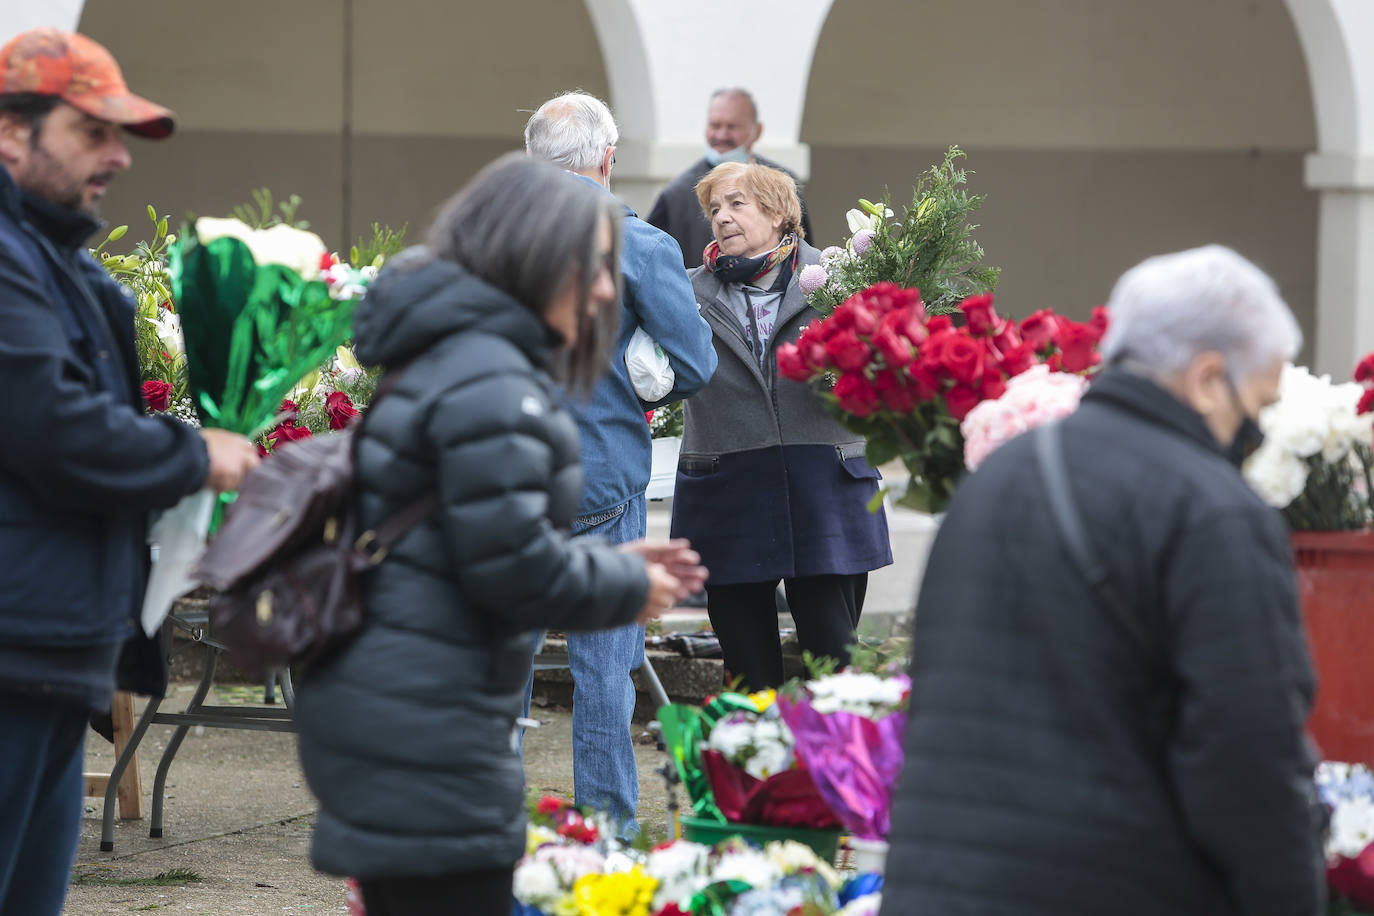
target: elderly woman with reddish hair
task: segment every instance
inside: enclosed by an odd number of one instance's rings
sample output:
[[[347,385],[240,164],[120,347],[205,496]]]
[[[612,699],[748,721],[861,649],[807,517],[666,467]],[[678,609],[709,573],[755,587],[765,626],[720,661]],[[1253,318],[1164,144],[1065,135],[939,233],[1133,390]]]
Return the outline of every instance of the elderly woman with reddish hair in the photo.
[[[728,677],[740,677],[751,691],[781,684],[783,671],[775,598],[777,584],[782,581],[802,649],[845,662],[863,604],[868,572],[892,562],[885,516],[866,507],[877,491],[879,474],[864,459],[864,440],[847,431],[827,413],[820,398],[806,385],[779,377],[776,350],[818,317],[797,285],[802,267],[819,263],[819,252],[802,238],[801,207],[794,181],[787,173],[757,164],[724,163],[697,184],[698,200],[711,223],[714,239],[705,249],[703,266],[690,272],[701,314],[712,328],[719,366],[708,385],[685,403],[685,430],[673,504],[672,536],[690,538],[711,574],[707,587],[708,613],[722,647]]]

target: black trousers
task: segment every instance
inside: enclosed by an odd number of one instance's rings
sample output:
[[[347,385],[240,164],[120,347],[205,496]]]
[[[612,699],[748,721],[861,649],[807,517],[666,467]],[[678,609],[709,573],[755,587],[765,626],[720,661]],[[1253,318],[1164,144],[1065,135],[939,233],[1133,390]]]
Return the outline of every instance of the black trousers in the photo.
[[[740,676],[747,691],[779,686],[784,679],[775,594],[778,580],[762,582],[706,586],[709,618],[722,646],[727,682]],[[853,643],[866,591],[867,573],[848,575],[829,575],[782,579],[801,648],[815,655],[833,657],[843,665],[848,662],[848,647]]]
[[[512,893],[513,867],[491,870],[455,873],[436,877],[404,877],[359,881],[367,916],[510,916],[513,900]]]

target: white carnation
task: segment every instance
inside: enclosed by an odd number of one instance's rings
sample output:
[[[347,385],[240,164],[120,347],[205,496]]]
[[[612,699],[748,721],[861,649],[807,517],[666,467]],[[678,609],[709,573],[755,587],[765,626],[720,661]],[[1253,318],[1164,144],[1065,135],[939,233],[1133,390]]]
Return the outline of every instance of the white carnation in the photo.
[[[1337,855],[1351,857],[1358,856],[1374,839],[1374,802],[1365,796],[1347,801],[1337,806],[1332,815],[1326,849],[1328,856]]]
[[[515,897],[523,903],[542,908],[541,904],[551,903],[563,894],[558,876],[553,867],[546,861],[526,861],[516,868],[513,880],[513,892]]]

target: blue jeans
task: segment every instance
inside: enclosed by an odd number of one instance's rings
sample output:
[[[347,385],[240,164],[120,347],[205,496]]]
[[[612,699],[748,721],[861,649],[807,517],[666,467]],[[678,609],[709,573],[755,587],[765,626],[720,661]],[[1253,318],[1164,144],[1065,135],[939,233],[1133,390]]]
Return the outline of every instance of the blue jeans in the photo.
[[[58,916],[62,909],[77,853],[83,804],[83,750],[89,710],[80,704],[55,702],[37,697],[0,693],[0,733],[3,737],[4,752],[0,754],[0,916]]]
[[[644,628],[632,624],[607,630],[568,633],[569,666],[574,680],[573,721],[573,760],[575,804],[604,810],[622,824],[626,838],[634,836],[639,830],[635,817],[639,792],[637,765],[631,728],[636,696],[631,672],[644,664]],[[647,531],[646,501],[642,493],[615,509],[573,520],[573,536],[594,536],[615,544],[641,539]],[[526,688],[525,711],[527,716],[533,679],[532,674]],[[535,633],[535,645],[542,641],[542,634]]]

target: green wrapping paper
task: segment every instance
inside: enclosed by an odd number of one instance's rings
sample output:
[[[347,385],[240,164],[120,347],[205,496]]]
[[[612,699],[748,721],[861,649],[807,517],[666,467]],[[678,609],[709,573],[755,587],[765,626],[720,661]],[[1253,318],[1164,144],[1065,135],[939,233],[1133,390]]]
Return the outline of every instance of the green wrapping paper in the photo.
[[[752,885],[740,880],[728,880],[710,885],[689,899],[687,910],[694,916],[726,916],[735,897],[752,889]]]
[[[672,704],[662,707],[659,712],[663,740],[676,765],[696,817],[715,820],[724,824],[727,820],[717,805],[710,784],[702,767],[700,750],[711,730],[718,721],[736,712],[742,711],[757,714],[759,709],[749,697],[736,693],[722,693],[710,699],[700,707]]]
[[[324,363],[351,334],[355,301],[331,298],[325,282],[304,280],[297,272],[278,264],[257,265],[247,245],[233,237],[220,237],[204,246],[188,237],[171,248],[169,272],[186,343],[188,378],[193,401],[204,425],[255,436],[272,425],[280,403],[300,379]]]

